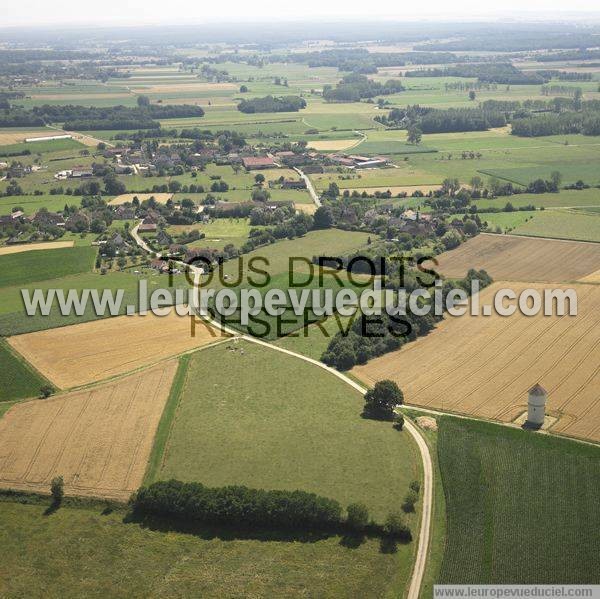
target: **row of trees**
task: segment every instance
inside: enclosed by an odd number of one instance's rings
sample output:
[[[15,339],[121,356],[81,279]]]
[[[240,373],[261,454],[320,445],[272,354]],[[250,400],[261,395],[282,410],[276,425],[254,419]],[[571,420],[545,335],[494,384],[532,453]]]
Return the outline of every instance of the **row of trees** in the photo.
[[[340,530],[348,530],[355,533],[363,533],[368,529],[372,532],[382,534],[391,539],[407,542],[412,540],[411,530],[404,522],[400,514],[394,511],[390,513],[382,527],[370,519],[369,510],[364,504],[356,503],[349,505],[345,517],[340,503],[335,500],[299,490],[291,491],[253,489],[243,486],[231,486],[211,488],[196,482],[185,483],[173,479],[168,481],[161,481],[139,489],[130,502],[134,512],[140,515],[160,516],[181,521],[213,525],[239,526],[272,530],[336,532]]]
[[[538,73],[540,72],[523,72],[510,63],[474,63],[470,64],[463,64],[441,68],[430,68],[406,72],[406,77],[473,77],[477,78],[479,82],[485,83],[529,85],[546,83],[549,79]]]
[[[558,114],[550,113],[522,118],[517,118],[512,121],[512,134],[520,136],[531,137],[582,133],[584,135],[600,135],[600,112],[584,112],[565,112]]]
[[[334,87],[326,84],[323,89],[323,96],[326,101],[333,102],[355,102],[377,96],[394,94],[405,90],[402,84],[399,80],[389,80],[384,83],[377,82],[370,79],[363,75],[354,73],[346,76]]]
[[[75,105],[43,105],[34,107],[30,110],[15,106],[3,110],[0,116],[0,126],[40,126],[48,123],[61,122],[65,130],[99,130],[122,129],[153,129],[160,128],[160,124],[153,119],[193,117],[201,117],[205,114],[201,107],[193,105],[167,105],[146,103],[146,96],[140,96],[141,100],[136,107],[131,108],[123,106],[98,107]]]

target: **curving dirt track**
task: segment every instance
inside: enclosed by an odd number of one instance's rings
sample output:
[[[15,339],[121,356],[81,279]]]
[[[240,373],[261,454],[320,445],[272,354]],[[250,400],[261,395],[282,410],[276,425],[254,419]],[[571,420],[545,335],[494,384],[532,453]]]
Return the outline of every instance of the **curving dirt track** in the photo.
[[[169,360],[138,373],[95,387],[68,393],[44,400],[33,400],[13,406],[0,421],[0,487],[48,493],[51,479],[59,475],[64,477],[65,493],[73,495],[102,497],[125,500],[141,485],[157,428],[177,367],[177,360]]]

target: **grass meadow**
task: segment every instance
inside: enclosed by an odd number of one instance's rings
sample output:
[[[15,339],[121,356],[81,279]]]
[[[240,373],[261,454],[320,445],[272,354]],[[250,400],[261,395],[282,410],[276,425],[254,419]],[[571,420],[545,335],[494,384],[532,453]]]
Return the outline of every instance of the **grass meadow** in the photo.
[[[341,545],[339,537],[287,537],[283,535],[199,528],[182,532],[127,521],[126,512],[106,510],[102,507],[63,507],[47,516],[47,505],[26,504],[2,501],[0,505],[0,533],[5,541],[0,545],[0,587],[2,595],[8,597],[70,596],[103,597],[118,595],[124,597],[182,597],[186,596],[219,597],[245,596],[332,597],[383,596],[393,588],[401,588],[409,565],[402,562],[398,554],[381,554],[377,540],[368,540],[356,549]]]
[[[554,210],[536,211],[531,219],[513,229],[515,234],[548,237],[586,241],[600,242],[600,213],[585,212],[570,210]]]
[[[397,509],[411,481],[420,478],[418,452],[411,437],[395,430],[390,423],[363,419],[361,415],[363,402],[359,393],[326,371],[270,348],[246,342],[231,341],[200,351],[191,356],[187,372],[161,463],[153,479],[173,479],[202,482],[210,486],[237,484],[269,489],[303,489],[336,499],[344,506],[357,501],[364,502],[378,521],[382,521],[390,510]]]

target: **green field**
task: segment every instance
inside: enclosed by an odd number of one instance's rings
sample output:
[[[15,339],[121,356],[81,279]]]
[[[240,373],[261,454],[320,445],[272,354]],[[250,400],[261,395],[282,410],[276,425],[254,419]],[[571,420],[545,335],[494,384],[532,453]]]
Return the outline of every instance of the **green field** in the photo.
[[[62,211],[66,204],[70,206],[74,205],[79,206],[81,201],[81,197],[69,195],[60,195],[23,196],[6,196],[0,198],[0,215],[8,214],[12,212],[12,207],[18,207],[22,208],[26,215],[33,215],[41,208],[47,208],[50,212],[58,211]],[[110,200],[107,196],[106,201]]]
[[[333,337],[339,332],[346,329],[353,320],[351,317],[344,317],[336,314],[317,324],[312,324],[294,332],[284,337],[277,339],[274,343],[281,347],[307,356],[314,359],[319,360],[327,348]]]
[[[148,295],[158,288],[169,289],[168,275],[159,275],[156,271],[139,267],[139,276],[130,271],[111,271],[105,275],[89,272],[36,282],[26,285],[22,283],[10,287],[0,288],[0,335],[8,336],[95,320],[101,317],[108,317],[108,310],[104,316],[97,315],[92,301],[88,301],[84,312],[80,317],[73,312],[67,315],[61,315],[57,299],[53,301],[50,314],[46,317],[38,313],[34,316],[28,316],[25,311],[22,298],[21,289],[27,289],[31,295],[36,288],[46,292],[50,289],[75,290],[79,295],[83,289],[98,289],[101,295],[104,289],[115,291],[123,289],[123,300],[120,307],[120,314],[124,313],[128,304],[138,306],[138,283],[142,276],[148,280]],[[187,283],[184,275],[175,275],[174,280],[174,287],[187,288]]]
[[[337,378],[315,366],[269,348],[245,342],[226,343],[192,354],[161,466],[154,479],[198,480],[210,486],[237,484],[270,489],[303,489],[336,499],[344,506],[357,501],[365,502],[377,520],[383,520],[390,510],[397,509],[410,481],[420,477],[417,449],[409,435],[395,431],[390,423],[361,419],[362,399],[358,393]]]
[[[97,248],[81,246],[83,247],[64,248],[45,250],[31,251],[0,256],[0,287],[20,285],[51,279],[73,274],[88,272],[92,269],[97,252]]]
[[[481,422],[442,417],[439,422],[438,455],[446,497],[448,532],[440,579],[441,583],[464,584],[569,584],[600,583],[600,506],[597,492],[600,485],[600,448],[568,440]]]
[[[2,366],[0,369],[0,402],[37,396],[40,392],[40,388],[48,383],[8,346],[4,340],[0,339],[0,363]]]
[[[523,206],[533,205],[537,208],[573,207],[582,206],[600,206],[600,189],[594,188],[579,190],[562,190],[557,193],[531,194],[525,193],[499,197],[492,199],[481,199],[473,200],[473,204],[477,206],[479,210],[484,211],[489,208],[497,208],[501,209],[509,202],[516,208]]]
[[[268,596],[319,597],[384,596],[389,589],[402,584],[406,569],[397,554],[381,554],[377,540],[368,540],[357,548],[342,546],[339,537],[322,538],[296,538],[273,534],[260,534],[198,528],[187,532],[167,531],[134,523],[126,523],[125,512],[117,511],[106,513],[103,507],[64,507],[48,516],[45,505],[26,505],[4,501],[0,505],[0,534],[4,540],[0,547],[0,593],[5,597],[200,597]]]
[[[28,151],[32,154],[39,154],[69,150],[80,150],[86,148],[83,144],[73,139],[58,139],[54,140],[18,143],[0,146],[0,158],[6,156],[20,152]],[[62,134],[58,130],[57,135]]]
[[[532,219],[516,227],[512,233],[523,235],[529,235],[543,237],[552,237],[575,240],[600,242],[600,213],[576,211],[572,209],[564,210],[554,210],[536,211],[533,215]]]

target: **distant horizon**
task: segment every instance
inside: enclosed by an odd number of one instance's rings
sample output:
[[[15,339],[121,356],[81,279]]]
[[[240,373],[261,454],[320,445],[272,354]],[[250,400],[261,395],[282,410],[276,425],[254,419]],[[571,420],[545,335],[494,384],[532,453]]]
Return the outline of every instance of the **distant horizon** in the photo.
[[[249,13],[246,7],[236,0],[233,4],[240,8],[228,11],[226,15],[215,13],[199,15],[195,14],[196,5],[188,5],[188,0],[172,0],[170,14],[163,14],[160,4],[146,4],[137,8],[129,1],[123,9],[123,4],[108,0],[102,16],[82,12],[81,5],[71,0],[61,2],[62,8],[53,10],[48,14],[50,6],[37,0],[26,0],[18,5],[11,7],[11,14],[3,16],[0,31],[10,29],[41,29],[57,26],[61,29],[96,29],[106,27],[133,28],[156,27],[190,27],[206,25],[254,25],[262,23],[278,23],[285,24],[334,22],[340,24],[357,22],[380,23],[415,23],[421,21],[425,24],[440,23],[480,23],[526,19],[525,23],[578,22],[590,26],[600,24],[600,12],[590,0],[579,0],[567,9],[557,8],[543,8],[535,6],[549,2],[537,2],[525,8],[505,6],[501,8],[494,6],[487,9],[479,4],[471,9],[472,0],[463,0],[450,12],[445,5],[437,9],[438,0],[428,3],[427,7],[406,7],[401,11],[389,9],[367,14],[349,12],[347,7],[340,8],[338,12],[328,6],[342,4],[336,0],[323,9],[313,0],[304,3],[308,10],[300,15],[294,11],[287,11],[268,0],[254,5],[256,9]],[[391,3],[385,2],[374,9],[386,9]]]

